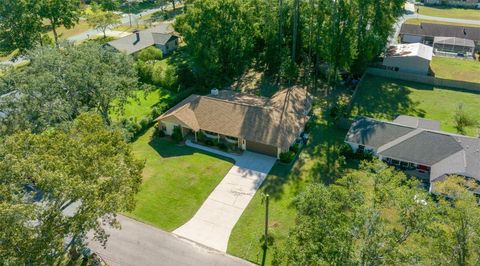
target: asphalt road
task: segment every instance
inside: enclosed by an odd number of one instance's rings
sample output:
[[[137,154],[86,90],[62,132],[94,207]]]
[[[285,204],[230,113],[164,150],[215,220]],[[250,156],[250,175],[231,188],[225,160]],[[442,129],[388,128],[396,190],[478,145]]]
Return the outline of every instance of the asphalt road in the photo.
[[[221,252],[215,251],[180,238],[172,234],[123,216],[119,215],[118,218],[122,226],[122,230],[117,230],[108,228],[107,232],[110,236],[105,250],[98,242],[91,241],[88,246],[110,265],[129,266],[137,265],[148,266],[153,265],[198,266],[207,265],[212,266],[229,265],[227,266],[245,265],[254,265],[248,262]]]

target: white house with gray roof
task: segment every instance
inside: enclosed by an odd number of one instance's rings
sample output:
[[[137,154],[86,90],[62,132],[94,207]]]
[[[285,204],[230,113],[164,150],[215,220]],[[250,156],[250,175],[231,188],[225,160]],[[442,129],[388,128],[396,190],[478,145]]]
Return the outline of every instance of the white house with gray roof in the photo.
[[[164,55],[168,54],[173,51],[177,48],[179,39],[174,30],[171,24],[167,23],[162,23],[154,27],[144,30],[140,31],[136,31],[132,34],[116,40],[106,43],[110,46],[121,52],[131,55],[149,47],[154,46],[162,50]]]
[[[434,182],[442,180],[448,175],[458,175],[475,179],[480,182],[480,139],[440,131],[440,122],[409,116],[400,116],[392,122],[388,122],[362,117],[355,119],[344,141],[351,146],[354,151],[370,151],[376,156],[387,163],[398,167],[404,170],[409,174],[421,178],[430,183],[430,191]]]

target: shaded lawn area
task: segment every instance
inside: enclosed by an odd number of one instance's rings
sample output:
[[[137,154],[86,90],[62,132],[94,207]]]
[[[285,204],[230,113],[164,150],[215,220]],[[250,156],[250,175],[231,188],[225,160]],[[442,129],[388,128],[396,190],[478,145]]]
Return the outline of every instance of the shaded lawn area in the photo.
[[[435,56],[432,60],[430,66],[436,77],[447,79],[458,80],[480,83],[480,62],[472,60],[468,60],[460,59],[445,57]]]
[[[430,20],[414,18],[413,19],[409,19],[405,21],[405,24],[421,25],[419,24],[423,23],[429,23],[447,25],[459,26],[476,27],[480,27],[480,25],[478,24],[466,24],[451,22],[440,21],[434,20]]]
[[[156,139],[149,141],[154,130],[152,128],[132,144],[133,152],[140,159],[145,160],[145,166],[143,174],[143,181],[140,191],[136,197],[137,202],[136,207],[128,216],[153,225],[168,231],[172,231],[187,222],[195,213],[233,165],[233,160],[210,154],[185,146],[179,146],[166,139]]]
[[[474,20],[480,20],[480,10],[476,9],[461,8],[447,7],[435,7],[419,6],[414,7],[419,9],[419,14],[423,15],[440,17],[451,18],[463,19]]]
[[[442,130],[455,133],[454,122],[453,118],[456,110],[460,104],[463,104],[465,111],[480,121],[480,92],[474,92],[435,87],[418,83],[390,79],[372,76],[366,76],[364,81],[356,98],[352,112],[352,116],[360,115],[379,119],[392,120],[401,114],[422,117],[429,119],[440,121]],[[467,130],[468,135],[474,136],[477,132],[473,127]]]
[[[273,254],[274,246],[285,247],[289,231],[295,223],[296,211],[293,202],[295,198],[309,183],[316,182],[330,183],[339,176],[341,172],[351,165],[342,165],[338,159],[339,148],[343,141],[347,130],[340,130],[328,123],[320,117],[311,132],[311,138],[308,144],[302,151],[298,159],[292,166],[279,163],[275,165],[233,229],[230,239],[227,253],[261,264],[263,257],[263,251],[262,247],[264,230],[265,214],[265,206],[263,202],[263,194],[267,192],[270,196],[269,221],[269,248],[266,255],[266,265],[271,265]]]

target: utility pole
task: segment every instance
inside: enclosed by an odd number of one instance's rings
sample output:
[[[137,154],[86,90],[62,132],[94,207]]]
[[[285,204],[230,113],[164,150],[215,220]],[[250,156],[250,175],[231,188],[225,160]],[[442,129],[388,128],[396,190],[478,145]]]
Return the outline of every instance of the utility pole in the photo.
[[[129,23],[130,27],[132,27],[131,12],[131,1],[128,1],[128,9]]]
[[[266,202],[265,219],[265,234],[264,239],[265,237],[265,249],[267,248],[268,238],[268,226],[269,208],[269,194],[266,194],[265,197]]]
[[[266,256],[268,244],[268,225],[269,199],[269,195],[267,194],[264,195],[265,199],[265,204],[266,208],[265,213],[265,229],[264,242],[263,251],[264,249],[262,260],[262,264],[260,265],[264,266],[266,261]]]

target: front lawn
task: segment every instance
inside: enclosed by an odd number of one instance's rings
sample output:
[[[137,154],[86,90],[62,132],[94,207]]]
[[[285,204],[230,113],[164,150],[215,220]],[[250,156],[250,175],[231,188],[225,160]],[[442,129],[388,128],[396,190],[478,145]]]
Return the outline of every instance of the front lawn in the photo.
[[[438,7],[420,6],[416,6],[419,10],[418,14],[429,16],[452,18],[472,20],[480,20],[480,10],[476,9],[459,8],[449,7]]]
[[[342,163],[343,161],[338,159],[339,148],[343,141],[347,130],[340,130],[331,124],[326,122],[319,112],[315,127],[311,130],[311,139],[300,155],[299,159],[291,166],[279,163],[275,165],[233,229],[230,239],[227,253],[261,264],[264,255],[262,247],[264,230],[265,208],[263,200],[263,194],[268,193],[270,197],[269,220],[269,248],[266,255],[266,265],[271,265],[274,247],[284,247],[289,231],[295,223],[296,211],[292,204],[296,196],[301,193],[307,184],[314,182],[320,182],[328,184],[334,181],[348,166]]]
[[[480,83],[480,62],[472,60],[468,60],[460,59],[445,57],[435,56],[432,60],[430,66],[436,77],[447,79],[460,80],[469,82],[473,82]]]
[[[233,165],[232,160],[210,154],[185,146],[179,146],[168,140],[158,139],[150,140],[153,130],[151,129],[131,144],[135,155],[146,162],[143,174],[143,181],[140,191],[136,196],[137,203],[135,209],[128,216],[153,225],[168,231],[172,231],[185,223],[193,216],[213,190]]]
[[[459,104],[463,104],[465,111],[480,121],[480,92],[474,92],[443,88],[411,82],[395,80],[372,76],[367,76],[363,82],[354,104],[352,112],[352,116],[361,115],[380,119],[393,120],[397,116],[401,114],[423,117],[434,120],[440,121],[442,129],[449,132],[456,133],[453,117]],[[476,136],[477,132],[473,127],[467,130],[468,135]]]
[[[81,19],[75,26],[69,29],[66,28],[62,26],[57,28],[56,30],[60,40],[65,40],[71,37],[82,33],[87,31],[91,29],[91,27],[86,21],[86,20]],[[52,39],[54,38],[53,31],[49,30],[48,34]]]

